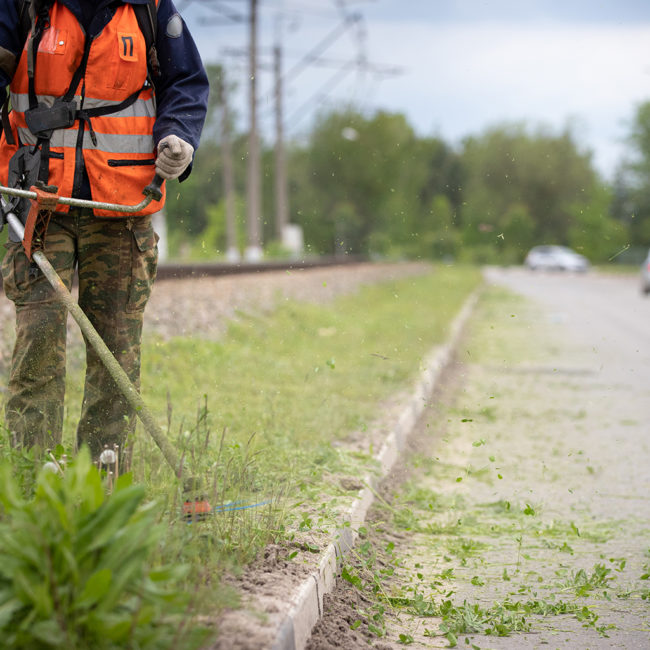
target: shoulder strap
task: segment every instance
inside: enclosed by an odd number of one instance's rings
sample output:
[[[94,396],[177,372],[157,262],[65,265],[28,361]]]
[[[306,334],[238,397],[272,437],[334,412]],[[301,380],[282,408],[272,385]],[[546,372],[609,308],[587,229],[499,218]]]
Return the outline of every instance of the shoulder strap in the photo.
[[[132,4],[139,27],[145,39],[147,54],[147,61],[150,74],[155,77],[160,76],[160,69],[156,46],[157,30],[157,0],[148,0],[146,4]]]
[[[18,18],[18,23],[19,41],[21,45],[21,50],[26,41],[32,25],[32,18],[30,11],[31,0],[16,0],[16,7]],[[7,93],[4,99],[0,110],[1,114],[2,131],[4,131],[6,142],[11,145],[16,144],[10,125],[8,113],[9,113],[9,90],[7,87]],[[18,52],[16,61],[21,56]]]
[[[32,25],[32,15],[30,15],[31,0],[18,0],[18,4],[17,8],[18,14],[18,24],[20,40],[21,44],[24,44],[27,38]]]

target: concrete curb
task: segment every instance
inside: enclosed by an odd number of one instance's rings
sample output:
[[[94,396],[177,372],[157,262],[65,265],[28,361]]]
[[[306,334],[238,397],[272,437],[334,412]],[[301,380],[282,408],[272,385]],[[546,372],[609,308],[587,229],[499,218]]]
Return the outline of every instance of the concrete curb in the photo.
[[[299,586],[290,600],[290,610],[279,626],[271,650],[303,650],[311,635],[311,631],[323,614],[323,596],[334,588],[338,568],[341,560],[353,546],[358,535],[357,530],[364,522],[368,511],[375,498],[374,485],[388,474],[400,456],[408,438],[424,409],[427,401],[445,367],[449,364],[453,352],[459,340],[463,329],[476,304],[479,295],[476,291],[467,300],[453,322],[448,340],[443,346],[436,347],[427,357],[412,392],[405,402],[395,425],[375,457],[380,467],[378,476],[366,476],[365,483],[368,487],[362,489],[345,517],[347,524],[336,531],[332,542],[328,545],[318,566]]]

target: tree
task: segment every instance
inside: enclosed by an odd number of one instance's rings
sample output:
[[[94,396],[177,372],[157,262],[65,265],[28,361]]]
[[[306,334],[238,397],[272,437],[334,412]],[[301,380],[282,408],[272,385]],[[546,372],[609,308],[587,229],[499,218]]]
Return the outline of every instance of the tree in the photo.
[[[545,130],[530,133],[524,125],[515,124],[489,129],[482,136],[466,138],[461,155],[466,181],[463,194],[464,202],[460,217],[466,246],[480,248],[489,247],[502,258],[503,254],[521,261],[527,247],[534,242],[568,244],[570,226],[575,216],[574,207],[589,204],[600,181],[592,165],[590,154],[580,151],[569,130],[556,135]],[[508,230],[510,241],[505,237]]]
[[[591,260],[597,262],[605,262],[614,258],[629,246],[629,230],[623,222],[615,220],[610,214],[610,209],[612,202],[612,191],[603,186],[599,186],[593,194],[590,201],[586,203],[576,204],[570,208],[573,215],[568,235],[568,241],[571,246]]]
[[[460,169],[452,151],[445,143],[436,139],[419,140],[403,115],[379,111],[368,118],[353,110],[320,115],[307,146],[294,149],[291,154],[292,204],[297,211],[296,221],[304,227],[306,241],[319,253],[342,252],[392,254],[418,254],[421,248],[419,237],[434,228],[430,207],[432,197],[439,195],[447,196],[452,206],[459,202],[458,183],[450,178]]]
[[[220,84],[224,84],[224,70],[220,65],[208,64],[206,68],[211,88],[205,126],[200,145],[195,156],[192,172],[188,178],[181,183],[177,181],[167,182],[167,200],[165,210],[170,240],[178,245],[185,241],[185,247],[193,248],[193,241],[202,236],[207,227],[214,231],[214,210],[224,199],[222,176],[221,129],[221,97],[227,98],[233,89],[227,86],[221,96],[217,89]],[[235,178],[235,184],[242,195],[245,184],[245,169],[243,152],[246,146],[245,138],[240,135],[232,143]],[[218,253],[215,248],[214,257]]]
[[[613,207],[615,217],[628,224],[630,241],[632,245],[642,246],[646,249],[650,244],[650,102],[645,102],[638,106],[631,125],[630,134],[628,138],[633,158],[623,163],[619,169],[615,181],[615,193]]]

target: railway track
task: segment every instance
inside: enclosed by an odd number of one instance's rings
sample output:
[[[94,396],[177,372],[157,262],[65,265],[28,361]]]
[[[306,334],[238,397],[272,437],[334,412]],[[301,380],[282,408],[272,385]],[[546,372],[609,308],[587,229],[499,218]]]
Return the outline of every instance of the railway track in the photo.
[[[368,260],[362,256],[347,256],[318,257],[292,260],[274,260],[252,263],[247,262],[233,263],[210,262],[198,263],[163,263],[159,264],[156,278],[157,282],[177,279],[184,279],[206,277],[214,277],[273,272],[290,270],[309,269],[322,267],[341,266],[363,263]],[[0,295],[3,294],[3,287],[0,281]]]
[[[280,271],[306,269],[364,263],[368,260],[362,256],[347,256],[319,257],[291,260],[274,260],[252,263],[247,262],[235,263],[219,263],[215,262],[184,264],[167,263],[158,265],[157,281],[201,277],[212,277],[243,274],[250,274]]]

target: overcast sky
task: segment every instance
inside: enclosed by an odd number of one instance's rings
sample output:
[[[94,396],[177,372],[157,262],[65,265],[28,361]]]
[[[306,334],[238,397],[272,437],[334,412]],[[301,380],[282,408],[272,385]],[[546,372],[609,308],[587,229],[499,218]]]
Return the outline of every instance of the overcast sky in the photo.
[[[285,73],[322,43],[321,64],[303,65],[287,83],[285,100],[287,128],[292,137],[308,131],[315,110],[351,104],[370,113],[380,108],[403,113],[420,136],[437,135],[453,144],[502,122],[525,122],[532,127],[545,126],[558,132],[570,124],[582,149],[593,151],[596,167],[609,178],[626,151],[624,140],[637,104],[650,99],[650,3],[636,0],[260,0],[259,59],[268,67],[259,71],[261,117],[270,140],[272,125],[271,46],[279,40],[283,47]],[[245,60],[227,53],[229,48],[245,48],[248,41],[246,22],[231,19],[248,14],[248,0],[176,0],[195,37],[204,60],[224,62],[241,91],[233,97],[244,128],[247,117]],[[359,21],[343,23],[343,13],[360,15]],[[368,65],[353,65],[360,60]]]

